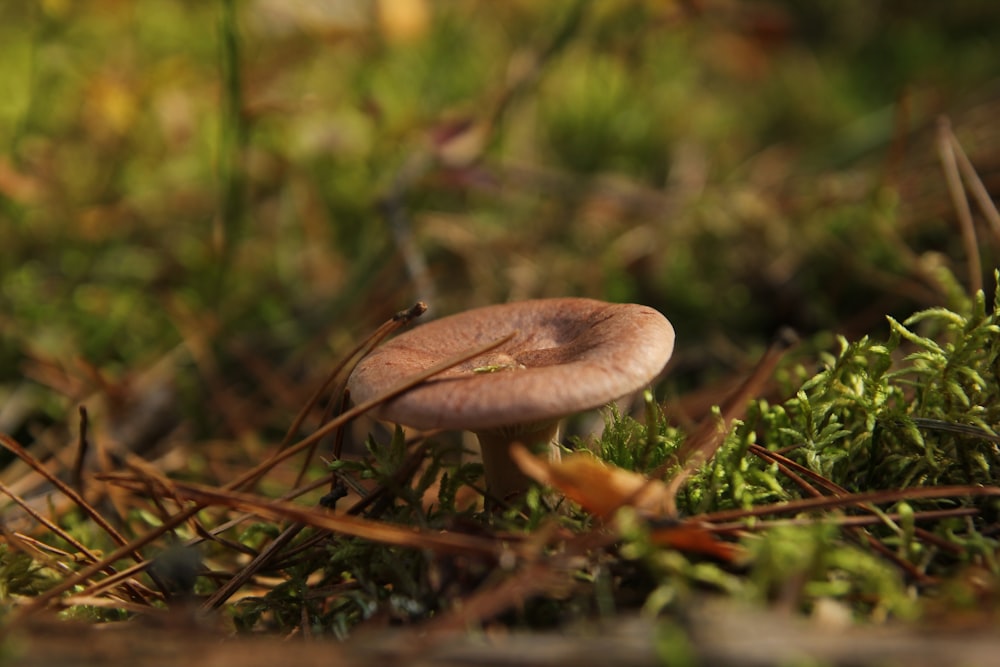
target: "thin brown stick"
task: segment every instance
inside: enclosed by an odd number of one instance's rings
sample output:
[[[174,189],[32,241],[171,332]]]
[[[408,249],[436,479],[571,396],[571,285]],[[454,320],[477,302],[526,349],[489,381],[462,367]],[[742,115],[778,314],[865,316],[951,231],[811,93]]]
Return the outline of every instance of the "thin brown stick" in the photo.
[[[37,541],[32,539],[26,539],[21,534],[11,531],[0,521],[0,533],[3,537],[6,545],[13,549],[29,556],[34,560],[44,563],[54,571],[72,572],[67,565],[51,554],[51,552],[42,549]]]
[[[134,580],[135,577],[141,574],[153,564],[153,560],[147,560],[130,566],[104,578],[78,592],[77,595],[85,595],[95,597],[113,588],[123,582]]]
[[[948,132],[957,160],[958,167],[967,187],[975,199],[981,212],[989,224],[995,242],[1000,248],[1000,215],[989,192],[983,183],[967,154],[949,127]]]
[[[420,301],[409,309],[397,312],[394,316],[382,324],[370,335],[345,355],[342,360],[330,372],[325,380],[312,395],[293,420],[277,450],[281,451],[291,444],[292,439],[305,420],[308,415],[345,369],[352,359],[359,358],[366,354],[388,336],[409,323],[426,312],[428,305],[424,302]],[[337,397],[342,392],[337,392]]]
[[[712,523],[709,527],[713,533],[721,534],[764,531],[771,528],[787,526],[805,526],[816,525],[818,519],[801,517],[787,519],[759,520],[749,524],[742,521]],[[818,521],[829,523],[841,527],[864,527],[882,524],[884,520],[882,516],[874,515],[852,515],[850,516],[834,516],[824,517]],[[968,507],[942,510],[931,510],[913,513],[912,517],[914,521],[931,521],[949,518],[978,515],[980,511],[975,508]],[[900,520],[903,516],[899,513],[886,513],[884,516],[894,521]]]
[[[346,381],[355,363],[366,355],[387,337],[426,312],[427,303],[420,301],[407,310],[399,311],[346,354],[334,367],[323,382],[312,395],[293,420],[279,446],[277,451],[280,452],[288,446],[306,418],[339,377],[342,379],[333,393],[334,400],[340,400],[342,413]],[[300,485],[319,442],[318,440],[309,447],[294,486]],[[331,417],[329,409],[326,409],[321,423],[327,421]],[[339,451],[335,451],[335,458],[339,458]]]
[[[424,442],[414,448],[414,444],[424,440],[427,434],[422,434],[418,439],[406,443],[407,449],[413,449],[408,458],[393,475],[390,484],[397,485],[402,484],[413,476],[420,463],[426,455],[428,443]],[[352,516],[359,516],[372,504],[380,501],[384,502],[391,490],[389,486],[383,484],[365,495],[343,513]],[[328,538],[328,533],[318,533],[297,545],[294,549],[282,554],[285,559],[300,552],[311,548]],[[381,507],[377,506],[365,517],[370,519],[381,514]]]
[[[113,587],[120,579],[132,577],[144,571],[153,561],[145,561],[103,579],[80,592],[79,595],[95,596],[108,589]],[[187,541],[185,545],[190,547],[208,539],[213,539],[215,535],[229,529],[254,515],[248,512],[209,531],[196,527],[200,536]],[[287,500],[315,489],[325,484],[325,479],[311,484],[283,495],[282,499]],[[109,474],[102,477],[103,480],[113,482],[118,479],[125,479],[115,474]],[[237,545],[232,545],[225,541],[225,545],[237,550],[243,550]],[[128,481],[136,481],[133,477]],[[251,552],[252,557],[257,555]]]
[[[470,350],[437,364],[418,374],[403,380],[386,392],[345,412],[300,442],[288,448],[223,486],[221,492],[232,491],[256,480],[276,464],[293,456],[335,429],[385,401],[414,387],[439,373],[500,346],[515,336],[518,332],[513,332],[508,335]],[[108,562],[112,563],[141,549],[192,517],[208,505],[196,502],[194,505],[165,520],[162,525],[111,552],[103,561],[91,565],[53,586],[20,609],[18,614],[0,630],[3,634],[16,626],[19,620],[25,620],[48,605],[50,601],[85,581],[105,568]],[[10,441],[19,451],[24,450],[12,440]],[[0,440],[5,441],[10,439],[0,433]]]
[[[6,434],[0,433],[0,444],[9,451],[26,463],[71,500],[75,504],[118,544],[124,546],[128,544],[128,540],[122,535],[93,507],[75,490],[48,470],[45,466],[15,440]],[[140,553],[136,550],[124,552],[123,556],[130,557],[138,562],[144,559]]]
[[[291,500],[304,494],[326,485],[336,475],[330,474],[278,496],[282,500]],[[244,513],[240,515],[232,518],[219,525],[205,531],[208,539],[218,536],[245,521],[253,517],[253,513]],[[202,540],[193,540],[188,543],[192,545]]]
[[[346,411],[317,430],[311,435],[279,452],[223,487],[227,489],[241,488],[257,479],[275,465],[299,453],[346,423],[386,401],[409,390],[436,375],[454,366],[481,355],[502,345],[517,335],[516,331],[488,343],[468,350],[405,379],[381,395],[375,397]]]
[[[342,429],[336,433],[332,455],[334,460],[338,460],[341,458],[344,441],[344,430]],[[340,404],[338,410],[337,409],[338,414],[346,410],[350,402],[350,391],[345,388],[340,398]]]
[[[504,546],[494,540],[468,534],[430,530],[381,522],[342,514],[331,514],[327,510],[310,508],[284,501],[271,500],[250,494],[189,483],[174,482],[172,491],[180,497],[188,499],[202,505],[216,505],[239,508],[272,520],[290,520],[320,529],[391,545],[432,550],[440,553],[464,555],[476,555],[498,558]]]
[[[824,494],[796,472],[811,473],[808,469],[782,455],[774,453],[758,445],[750,444],[749,451],[765,459],[776,463],[782,473],[790,478],[813,497],[820,497]],[[868,543],[870,547],[876,550],[908,573],[917,580],[926,580],[927,576],[915,566],[891,551],[874,536],[850,523],[841,524],[856,541]],[[872,514],[871,519],[873,524],[887,523],[892,520],[889,515],[873,505],[861,504],[860,508]],[[824,478],[813,473],[811,474],[825,482]]]
[[[218,608],[258,572],[274,560],[284,547],[304,528],[303,524],[296,523],[288,527],[244,567],[218,589],[202,604],[203,608]],[[425,445],[414,452],[392,478],[398,483],[402,483],[411,477],[426,453]],[[384,496],[387,491],[387,486],[380,486],[377,490],[364,498],[347,512],[348,515],[357,515],[369,504]],[[311,547],[327,537],[327,533],[320,533],[305,541],[302,545],[298,545],[295,551]],[[285,558],[292,554],[284,554]]]
[[[422,436],[417,440],[419,444],[414,447],[412,442],[406,445],[411,449],[406,459],[388,480],[388,484],[383,484],[353,505],[346,513],[353,516],[361,515],[370,505],[376,505],[366,516],[370,518],[378,518],[385,510],[386,499],[392,497],[388,494],[399,495],[395,492],[415,475],[430,448],[430,443]]]
[[[884,503],[923,499],[939,499],[957,497],[1000,497],[1000,487],[994,486],[959,485],[873,491],[834,496],[826,496],[788,501],[744,509],[723,510],[699,515],[699,520],[713,522],[729,521],[752,517],[810,511],[850,506],[860,503]]]
[[[301,523],[296,523],[287,527],[244,567],[229,579],[201,604],[203,609],[216,609],[221,606],[271,560],[301,532],[306,526]]]
[[[788,475],[787,469],[792,469],[813,480],[832,494],[842,496],[850,493],[846,489],[817,473],[777,452],[773,452],[753,443],[748,450],[763,458],[777,462]],[[951,542],[942,539],[930,531],[918,527],[915,534],[921,539],[953,553],[963,553],[963,549]],[[862,509],[872,512],[877,516],[887,516],[875,507],[861,505]]]
[[[824,494],[799,473],[806,473],[811,471],[782,455],[771,451],[759,445],[753,444],[749,444],[748,451],[775,463],[783,474],[790,479],[809,495],[813,497],[818,497]]]
[[[847,490],[801,464],[787,457],[781,452],[769,450],[761,445],[750,444],[748,448],[749,452],[767,460],[777,463],[781,468],[783,473],[790,476],[794,479],[802,479],[801,483],[811,490],[809,494],[814,496],[823,495],[815,487],[813,483],[818,484],[827,490],[836,494],[847,494]],[[806,481],[805,477],[811,479],[812,483]]]
[[[53,534],[62,539],[78,551],[81,556],[91,563],[98,563],[101,559],[99,555],[89,549],[70,534],[35,510],[26,502],[5,485],[0,482],[0,493],[6,495],[31,517]],[[103,569],[108,575],[116,574],[116,570],[110,563]],[[136,599],[143,599],[137,592],[130,589],[130,595]]]
[[[970,292],[974,294],[982,290],[982,271],[980,255],[970,207],[963,186],[957,165],[949,118],[942,116],[938,119],[937,132],[938,153],[947,185],[958,220],[968,265]]]

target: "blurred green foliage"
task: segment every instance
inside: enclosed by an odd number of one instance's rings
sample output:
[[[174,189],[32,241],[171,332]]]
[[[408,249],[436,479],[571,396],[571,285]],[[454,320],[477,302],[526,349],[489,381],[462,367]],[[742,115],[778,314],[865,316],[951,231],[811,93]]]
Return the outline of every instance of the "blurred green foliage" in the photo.
[[[967,2],[949,10],[898,3],[710,3],[704,7],[625,0],[602,3],[326,3],[113,1],[79,4],[56,1],[6,4],[0,11],[5,66],[0,70],[3,245],[2,379],[13,382],[24,354],[65,360],[77,354],[101,366],[142,364],[181,340],[177,311],[218,319],[223,335],[252,331],[289,347],[336,322],[351,335],[416,298],[433,298],[439,312],[515,298],[571,293],[651,303],[678,321],[682,348],[706,333],[753,341],[784,321],[809,329],[840,326],[859,305],[886,295],[861,269],[876,267],[894,281],[912,273],[898,246],[948,222],[882,205],[895,185],[873,168],[897,134],[927,143],[919,128],[938,112],[962,112],[987,98],[997,42],[990,3]],[[414,243],[403,249],[376,204],[392,193]],[[883,311],[904,312],[922,296],[893,293]],[[408,275],[405,253],[424,257],[427,276]],[[868,153],[876,159],[861,171],[837,172]],[[893,110],[902,99],[911,112],[901,119]],[[860,268],[842,272],[846,252]],[[872,217],[889,217],[873,230]]]

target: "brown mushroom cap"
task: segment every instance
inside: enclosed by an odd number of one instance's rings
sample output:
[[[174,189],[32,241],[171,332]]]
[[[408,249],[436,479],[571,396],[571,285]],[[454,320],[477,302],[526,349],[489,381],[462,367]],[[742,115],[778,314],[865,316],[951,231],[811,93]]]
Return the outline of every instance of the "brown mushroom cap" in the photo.
[[[495,350],[453,368],[381,405],[375,414],[379,418],[422,429],[462,429],[476,431],[556,419],[583,410],[599,407],[647,385],[664,367],[672,352],[675,332],[667,319],[653,308],[631,304],[615,304],[577,297],[533,300],[478,308],[421,325],[391,340],[361,360],[347,383],[355,401],[360,403],[376,397],[404,379],[470,349],[516,332],[514,337]]]

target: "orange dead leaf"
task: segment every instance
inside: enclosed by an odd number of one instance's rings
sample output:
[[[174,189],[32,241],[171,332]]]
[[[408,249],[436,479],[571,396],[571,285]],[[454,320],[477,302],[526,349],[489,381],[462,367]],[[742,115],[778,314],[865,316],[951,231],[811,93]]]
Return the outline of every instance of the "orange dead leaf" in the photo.
[[[634,507],[646,514],[662,516],[672,507],[666,486],[657,480],[651,480],[643,475],[612,466],[602,462],[589,453],[576,453],[565,456],[562,461],[548,462],[533,456],[523,446],[515,445],[511,450],[511,456],[525,474],[540,483],[550,485],[594,515],[607,516],[624,506]]]
[[[739,560],[745,555],[745,551],[740,545],[720,540],[710,527],[704,523],[695,521],[684,521],[675,524],[655,529],[650,534],[650,541],[654,544],[667,547],[688,553],[697,553],[709,556],[725,562],[733,562]]]
[[[661,518],[671,516],[669,510],[672,506],[669,488],[660,481],[604,463],[588,453],[575,453],[564,457],[562,461],[550,462],[532,455],[521,444],[511,447],[511,456],[524,473],[536,481],[553,487],[594,515],[608,517],[623,506],[633,507],[643,515]],[[720,540],[707,523],[690,520],[684,521],[668,519],[669,523],[665,523],[651,530],[650,537],[652,543],[685,552],[706,555],[725,562],[734,562],[744,555],[743,549],[738,545]]]

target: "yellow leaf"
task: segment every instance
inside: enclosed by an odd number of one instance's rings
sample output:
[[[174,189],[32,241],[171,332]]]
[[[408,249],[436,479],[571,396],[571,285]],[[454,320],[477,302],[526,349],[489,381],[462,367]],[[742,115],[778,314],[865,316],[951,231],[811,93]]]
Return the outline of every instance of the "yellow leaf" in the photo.
[[[525,474],[540,483],[549,485],[580,505],[590,513],[601,516],[609,516],[622,506],[630,506],[647,515],[661,516],[670,513],[673,504],[666,486],[658,480],[651,480],[643,475],[605,464],[589,453],[578,452],[564,456],[562,461],[548,462],[533,456],[522,446],[516,445],[511,448],[511,456]]]

